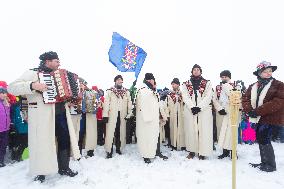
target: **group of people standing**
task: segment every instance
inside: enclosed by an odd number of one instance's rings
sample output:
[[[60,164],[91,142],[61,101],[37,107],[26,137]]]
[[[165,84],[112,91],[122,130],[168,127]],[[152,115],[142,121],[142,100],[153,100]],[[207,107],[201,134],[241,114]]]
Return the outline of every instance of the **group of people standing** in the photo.
[[[46,175],[57,173],[73,177],[78,174],[69,168],[70,155],[76,160],[81,159],[82,149],[86,150],[88,156],[93,156],[97,143],[97,124],[105,124],[104,146],[106,153],[106,158],[113,158],[114,148],[117,154],[121,155],[127,142],[127,126],[129,121],[135,117],[135,135],[139,152],[145,163],[151,163],[156,156],[165,160],[169,158],[162,154],[160,148],[161,142],[165,140],[165,124],[169,126],[168,145],[174,150],[184,150],[188,151],[187,159],[198,157],[201,161],[212,155],[214,146],[213,135],[213,109],[216,113],[216,120],[218,144],[224,151],[218,158],[222,159],[229,156],[232,149],[232,142],[229,103],[230,90],[237,89],[242,91],[242,106],[239,113],[245,112],[257,125],[257,141],[259,145],[261,160],[261,164],[250,164],[264,171],[270,172],[276,170],[275,156],[271,142],[271,129],[276,126],[284,126],[284,84],[273,78],[272,73],[278,68],[267,62],[261,62],[254,73],[258,80],[246,90],[231,80],[231,71],[225,70],[220,73],[220,84],[213,88],[211,81],[204,78],[201,67],[196,64],[192,67],[190,78],[181,84],[178,78],[174,78],[171,83],[172,89],[158,94],[156,81],[153,73],[146,73],[143,82],[143,86],[136,88],[134,92],[123,87],[123,76],[117,75],[114,79],[114,85],[105,91],[104,100],[98,101],[101,112],[99,117],[92,111],[87,111],[87,105],[82,103],[81,111],[73,114],[71,110],[75,105],[69,102],[64,102],[52,104],[44,104],[41,92],[48,90],[47,84],[39,83],[38,72],[51,72],[59,68],[60,62],[57,53],[51,51],[41,55],[39,67],[26,72],[6,88],[0,88],[1,116],[3,111],[8,112],[8,103],[4,100],[4,95],[8,92],[16,96],[24,96],[28,99],[29,147],[29,163],[31,175],[36,175],[35,180],[44,181]],[[96,88],[89,89],[86,83],[82,78],[80,82],[84,97],[89,96],[96,98],[98,92]],[[0,130],[1,156],[3,149],[2,140],[6,137],[5,129],[10,124],[1,120]]]

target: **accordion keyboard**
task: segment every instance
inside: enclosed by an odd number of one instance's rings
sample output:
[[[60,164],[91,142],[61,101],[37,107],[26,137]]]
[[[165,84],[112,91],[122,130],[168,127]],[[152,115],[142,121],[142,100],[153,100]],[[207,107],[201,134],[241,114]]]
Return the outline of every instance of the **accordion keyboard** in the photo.
[[[56,87],[55,85],[53,76],[48,73],[39,73],[39,79],[40,83],[43,83],[47,85],[48,86],[48,90],[43,92],[43,99],[45,104],[54,103],[56,102],[56,98],[55,98],[57,95]]]

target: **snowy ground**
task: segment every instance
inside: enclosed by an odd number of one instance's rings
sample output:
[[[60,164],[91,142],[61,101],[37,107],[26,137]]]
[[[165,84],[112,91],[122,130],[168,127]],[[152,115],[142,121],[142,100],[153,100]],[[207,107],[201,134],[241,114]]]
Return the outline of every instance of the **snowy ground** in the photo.
[[[220,152],[220,148],[215,152],[213,157],[208,160],[200,161],[198,159],[188,160],[186,158],[187,153],[183,151],[182,152],[170,151],[166,147],[162,147],[163,153],[169,156],[169,160],[165,161],[156,158],[152,164],[146,165],[138,154],[136,145],[128,145],[125,150],[123,155],[120,156],[115,154],[113,159],[105,159],[105,153],[103,147],[98,147],[94,157],[80,160],[80,162],[71,161],[71,165],[72,169],[77,170],[80,174],[73,178],[57,175],[48,176],[46,182],[42,184],[33,181],[31,177],[27,175],[28,161],[13,164],[9,164],[5,167],[0,169],[0,180],[1,188],[9,189],[13,188],[30,189],[43,189],[47,188],[62,189],[84,188],[127,189],[157,188],[164,189],[188,189],[192,188],[197,189],[227,189],[231,188],[231,161],[228,159],[218,161],[217,156]],[[266,188],[280,189],[284,189],[284,144],[273,143],[275,151],[277,164],[277,172],[269,173],[265,173],[253,168],[249,167],[248,162],[259,162],[259,154],[257,145],[238,145],[237,182],[237,188],[254,189],[268,189]]]

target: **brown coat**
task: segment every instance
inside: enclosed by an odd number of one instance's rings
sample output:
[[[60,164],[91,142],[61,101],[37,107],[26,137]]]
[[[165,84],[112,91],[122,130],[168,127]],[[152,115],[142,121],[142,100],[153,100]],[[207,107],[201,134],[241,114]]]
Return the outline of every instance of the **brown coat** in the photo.
[[[276,80],[273,80],[263,100],[263,104],[258,107],[255,109],[257,114],[257,115],[262,116],[261,117],[258,123],[263,124],[269,124],[273,125],[284,126],[284,83],[280,81]],[[251,84],[242,99],[242,102],[243,110],[247,113],[253,110],[251,99],[252,88],[254,84]]]

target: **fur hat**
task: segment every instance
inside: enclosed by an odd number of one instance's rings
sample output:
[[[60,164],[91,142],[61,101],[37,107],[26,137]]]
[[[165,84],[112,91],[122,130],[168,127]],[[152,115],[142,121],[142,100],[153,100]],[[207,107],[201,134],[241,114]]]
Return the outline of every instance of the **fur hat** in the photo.
[[[50,52],[46,52],[40,55],[39,59],[42,61],[51,60],[55,59],[59,59],[57,53],[52,51],[48,51]]]
[[[191,73],[193,73],[193,69],[195,68],[199,68],[201,75],[202,73],[202,68],[197,64],[195,64],[192,68]]]
[[[151,80],[151,79],[155,80],[155,78],[153,74],[151,73],[146,73],[145,76],[144,80]]]
[[[220,77],[225,76],[229,77],[231,80],[231,72],[228,70],[224,70],[220,73]]]
[[[171,83],[171,84],[176,83],[174,84],[180,85],[180,82],[178,78],[174,78]]]
[[[117,75],[114,79],[114,82],[116,82],[116,80],[120,78],[121,79],[123,80],[123,77],[121,75]]]
[[[277,70],[277,66],[272,66],[270,62],[265,61],[261,61],[263,62],[259,63],[256,69],[257,70],[252,73],[256,76],[260,76],[258,75],[267,68],[272,68],[272,72],[275,72],[273,71]]]

